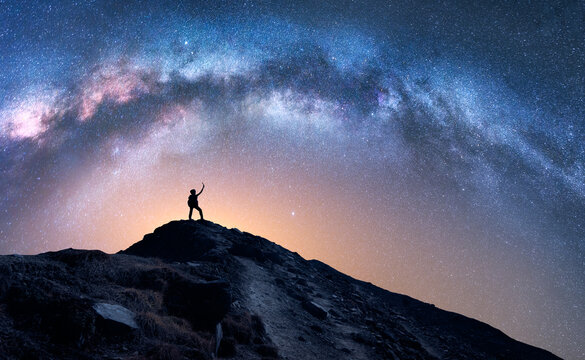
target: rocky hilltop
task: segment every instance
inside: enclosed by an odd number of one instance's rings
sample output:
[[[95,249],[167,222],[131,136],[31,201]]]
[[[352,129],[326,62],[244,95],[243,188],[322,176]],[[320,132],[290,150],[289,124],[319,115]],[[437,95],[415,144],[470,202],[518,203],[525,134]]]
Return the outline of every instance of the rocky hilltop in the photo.
[[[0,359],[210,359],[215,357],[239,359],[559,359],[551,353],[514,340],[491,326],[349,277],[316,260],[307,260],[263,238],[205,221],[174,221],[160,227],[126,250],[110,255],[100,251],[70,249],[31,256],[9,255],[0,257]]]

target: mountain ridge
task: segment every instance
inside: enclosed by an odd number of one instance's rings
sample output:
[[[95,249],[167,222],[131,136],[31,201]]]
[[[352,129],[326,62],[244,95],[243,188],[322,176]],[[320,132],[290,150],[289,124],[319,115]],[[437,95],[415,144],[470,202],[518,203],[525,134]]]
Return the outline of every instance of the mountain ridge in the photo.
[[[106,254],[97,250],[64,250],[31,256],[0,256],[0,354],[8,354],[5,358],[22,358],[209,359],[214,357],[238,359],[501,359],[560,359],[550,352],[516,341],[487,324],[378,287],[370,283],[355,279],[318,260],[305,260],[299,255],[261,237],[206,221],[177,220],[162,225],[138,242],[116,254]]]

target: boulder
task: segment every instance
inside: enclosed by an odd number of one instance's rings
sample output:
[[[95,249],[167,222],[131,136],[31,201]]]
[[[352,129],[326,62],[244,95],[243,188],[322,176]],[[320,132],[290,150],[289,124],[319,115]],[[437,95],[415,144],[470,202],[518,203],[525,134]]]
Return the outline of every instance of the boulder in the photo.
[[[190,321],[194,328],[202,329],[203,328],[211,329],[216,326],[230,309],[231,301],[231,296],[228,282],[222,280],[212,281],[195,281],[184,278],[178,278],[169,282],[164,294],[163,301],[169,313],[175,316],[182,317]]]
[[[95,314],[90,309],[90,300],[79,298],[65,289],[47,281],[38,280],[32,280],[27,284],[17,284],[10,287],[5,298],[8,313],[13,317],[15,326],[22,329],[31,328],[48,334],[52,342],[62,344],[69,344],[79,347],[85,345],[95,332]]]
[[[138,329],[138,325],[135,320],[135,314],[128,309],[120,305],[104,303],[95,303],[93,308],[99,316],[98,319],[98,323],[107,335],[122,335],[131,331],[134,329]]]

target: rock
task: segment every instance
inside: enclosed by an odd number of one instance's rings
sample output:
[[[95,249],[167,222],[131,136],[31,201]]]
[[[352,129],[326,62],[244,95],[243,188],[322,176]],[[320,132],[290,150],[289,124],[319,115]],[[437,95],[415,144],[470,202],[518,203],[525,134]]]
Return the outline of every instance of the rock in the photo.
[[[332,316],[338,318],[340,318],[341,317],[339,313],[333,309],[330,309],[328,313]]]
[[[283,264],[283,260],[280,255],[277,252],[269,251],[265,253],[266,259],[270,261],[274,264],[281,265]]]
[[[274,251],[273,244],[262,238],[244,232],[243,236],[231,236],[232,245],[228,250],[229,254],[256,260],[257,262],[264,263],[268,261],[274,264],[282,264],[283,260],[278,253]]]
[[[326,310],[324,309],[319,305],[311,301],[304,301],[302,304],[303,308],[312,315],[317,318],[321,320],[325,320],[326,319],[328,314]]]
[[[422,348],[421,344],[412,338],[405,337],[400,339],[399,338],[399,343],[403,346],[409,348],[418,350]]]
[[[93,308],[102,319],[107,322],[113,322],[122,327],[122,328],[127,327],[130,329],[137,329],[138,326],[135,320],[135,314],[131,311],[124,307],[120,305],[111,304],[105,303],[97,303],[93,305]]]
[[[214,353],[216,358],[218,355],[219,348],[223,337],[223,332],[222,328],[221,323],[218,322],[216,325],[215,340],[215,351]]]
[[[298,290],[295,288],[287,288],[286,291],[287,295],[294,299],[298,300],[302,300],[305,298],[303,294]]]
[[[232,337],[227,337],[223,339],[222,338],[218,351],[217,356],[221,358],[227,358],[232,357],[236,355],[236,340]]]
[[[221,280],[207,282],[203,281],[197,282],[184,278],[178,278],[168,282],[168,286],[164,294],[163,302],[170,314],[184,318],[190,321],[194,328],[212,328],[216,326],[230,309],[231,300],[231,296],[228,282]]]
[[[374,342],[370,334],[360,333],[351,333],[350,336],[355,342],[366,345],[371,346],[375,343]]]
[[[266,258],[262,251],[250,244],[236,243],[229,249],[229,253],[233,255],[253,259],[260,262],[265,262]]]
[[[145,235],[142,240],[134,244],[127,249],[119,252],[122,254],[133,255],[145,257],[154,257],[169,261],[189,261],[198,260],[206,253],[217,246],[214,239],[214,235],[206,226],[203,222],[187,221],[183,221],[173,221],[156,229],[153,233]]]
[[[226,250],[214,248],[208,251],[199,258],[199,260],[204,261],[223,264],[228,255]]]
[[[69,344],[79,347],[84,345],[95,333],[95,314],[90,310],[90,304],[88,300],[78,298],[64,289],[40,280],[30,281],[27,285],[19,284],[10,287],[5,297],[8,313],[13,317],[15,326],[22,328],[33,328],[48,334],[52,342],[62,344]]]
[[[141,271],[136,274],[128,276],[126,284],[127,286],[134,287],[140,289],[151,289],[156,291],[160,291],[164,289],[169,279],[173,279],[177,276],[175,272],[165,267],[160,267],[162,268],[157,268]]]
[[[69,248],[59,251],[53,252],[49,252],[42,254],[42,255],[61,262],[69,266],[76,267],[92,262],[104,262],[109,260],[109,255],[101,251],[97,250],[81,250]]]

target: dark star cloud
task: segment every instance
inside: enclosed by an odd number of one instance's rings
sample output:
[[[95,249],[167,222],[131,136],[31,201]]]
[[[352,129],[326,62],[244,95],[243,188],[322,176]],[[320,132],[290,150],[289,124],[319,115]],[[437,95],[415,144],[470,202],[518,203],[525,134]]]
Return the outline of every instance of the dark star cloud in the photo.
[[[298,2],[83,2],[53,1],[34,3],[0,1],[0,189],[0,253],[35,253],[68,247],[98,248],[112,253],[126,247],[160,224],[184,216],[187,190],[203,181],[208,185],[200,204],[210,220],[262,235],[310,258],[318,258],[351,275],[492,324],[516,338],[572,359],[585,358],[585,310],[581,301],[585,296],[585,122],[585,13],[582,2],[497,2],[374,1]]]

